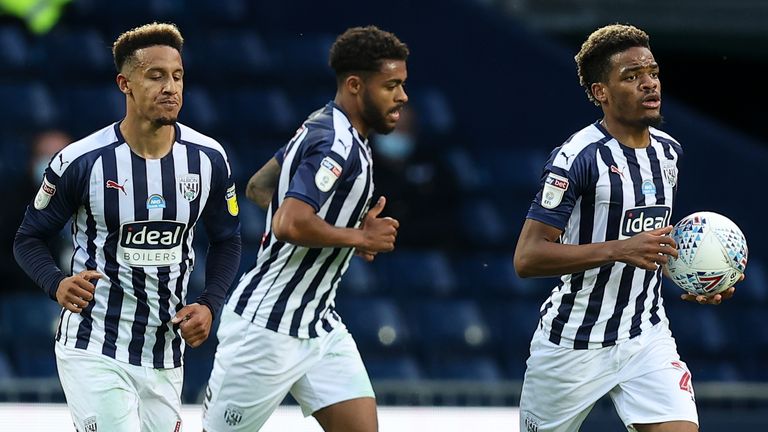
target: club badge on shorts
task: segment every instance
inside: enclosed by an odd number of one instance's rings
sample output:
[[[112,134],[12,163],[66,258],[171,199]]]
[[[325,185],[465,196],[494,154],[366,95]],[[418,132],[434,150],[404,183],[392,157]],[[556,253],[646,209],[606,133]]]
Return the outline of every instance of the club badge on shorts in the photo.
[[[48,181],[46,176],[44,176],[43,181],[40,188],[35,197],[34,202],[34,207],[38,210],[42,210],[46,208],[56,191],[56,186]]]
[[[315,177],[315,183],[319,190],[323,192],[327,192],[331,190],[336,181],[340,178],[342,171],[341,165],[329,156],[326,156],[321,162]]]
[[[550,172],[545,180],[541,198],[541,206],[548,209],[552,209],[556,207],[561,203],[563,196],[569,185],[569,180],[562,176]]]
[[[197,174],[187,174],[182,176],[178,177],[179,190],[181,194],[184,199],[191,202],[197,198],[199,194],[200,190],[200,176]]]

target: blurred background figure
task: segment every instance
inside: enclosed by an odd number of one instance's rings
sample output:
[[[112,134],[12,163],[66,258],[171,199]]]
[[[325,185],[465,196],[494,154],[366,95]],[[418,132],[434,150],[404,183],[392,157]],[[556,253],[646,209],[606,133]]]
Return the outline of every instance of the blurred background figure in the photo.
[[[62,8],[72,0],[0,0],[0,12],[7,13],[15,16],[24,21],[31,32],[38,34],[43,34],[49,31],[58,21],[62,12]]]
[[[60,163],[51,159],[57,152],[72,142],[70,135],[61,129],[48,129],[35,134],[30,141],[26,151],[29,155],[24,176],[8,179],[9,184],[4,198],[7,205],[0,214],[0,240],[4,246],[12,244],[16,231],[28,206],[34,198],[36,192],[40,187],[43,178],[43,174],[49,162],[54,163]],[[0,250],[0,269],[3,275],[7,275],[9,283],[4,284],[2,291],[23,291],[28,292],[36,287],[15,263],[11,249],[3,246]],[[66,240],[70,230],[69,225],[62,230],[59,236],[50,239],[52,249],[60,267],[66,271],[70,268],[71,247]],[[15,151],[23,152],[25,150],[19,149]]]
[[[398,245],[402,247],[452,247],[456,245],[456,237],[449,235],[456,227],[457,197],[455,193],[457,186],[449,170],[444,164],[440,144],[420,135],[416,110],[413,106],[407,106],[401,113],[400,121],[394,131],[386,135],[376,135],[372,138],[374,165],[374,182],[377,194],[387,196],[387,206],[384,213],[400,221],[401,225],[398,235]]]

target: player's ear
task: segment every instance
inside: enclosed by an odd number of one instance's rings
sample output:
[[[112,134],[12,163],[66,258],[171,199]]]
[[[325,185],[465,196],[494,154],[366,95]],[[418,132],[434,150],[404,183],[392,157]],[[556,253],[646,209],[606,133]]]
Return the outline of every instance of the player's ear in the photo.
[[[121,92],[127,95],[131,94],[130,84],[128,79],[127,78],[127,77],[122,74],[118,74],[116,78],[117,85]]]
[[[351,94],[356,95],[360,92],[362,85],[362,81],[360,76],[352,74],[348,76],[344,81],[344,85]]]
[[[593,97],[599,102],[604,104],[607,100],[607,94],[605,86],[601,83],[592,83],[590,87]]]

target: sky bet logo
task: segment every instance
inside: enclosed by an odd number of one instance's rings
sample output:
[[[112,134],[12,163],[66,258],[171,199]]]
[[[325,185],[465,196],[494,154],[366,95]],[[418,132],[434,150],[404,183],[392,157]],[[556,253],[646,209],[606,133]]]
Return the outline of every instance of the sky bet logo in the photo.
[[[186,225],[176,221],[142,221],[123,224],[120,229],[120,239],[118,245],[118,260],[121,264],[129,266],[167,266],[181,263],[181,245]]]
[[[621,226],[622,230],[621,234],[624,238],[631,237],[642,232],[644,232],[667,226],[670,222],[671,208],[667,206],[647,206],[645,207],[639,207],[626,210],[623,217]]]

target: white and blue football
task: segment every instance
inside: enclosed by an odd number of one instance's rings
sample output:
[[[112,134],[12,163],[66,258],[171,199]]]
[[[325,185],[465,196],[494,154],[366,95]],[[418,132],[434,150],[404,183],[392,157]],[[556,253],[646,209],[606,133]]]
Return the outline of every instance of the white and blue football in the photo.
[[[748,257],[748,249],[745,237],[739,227],[725,216],[712,212],[696,212],[680,220],[674,227],[670,235],[676,241],[679,255],[677,259],[670,257],[667,266],[668,275],[678,286],[690,294],[711,296],[727,289],[739,281],[746,268]]]

